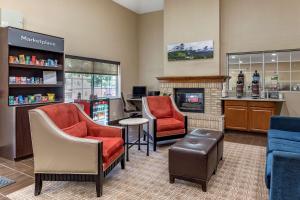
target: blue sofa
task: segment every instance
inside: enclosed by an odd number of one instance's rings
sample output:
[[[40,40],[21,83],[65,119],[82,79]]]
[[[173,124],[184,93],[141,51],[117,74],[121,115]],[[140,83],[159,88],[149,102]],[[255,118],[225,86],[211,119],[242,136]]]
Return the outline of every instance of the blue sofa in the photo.
[[[266,173],[265,175],[266,185],[269,190],[270,200],[300,200],[300,118],[292,117],[276,116],[271,117],[271,124],[268,133],[267,155],[266,166]]]

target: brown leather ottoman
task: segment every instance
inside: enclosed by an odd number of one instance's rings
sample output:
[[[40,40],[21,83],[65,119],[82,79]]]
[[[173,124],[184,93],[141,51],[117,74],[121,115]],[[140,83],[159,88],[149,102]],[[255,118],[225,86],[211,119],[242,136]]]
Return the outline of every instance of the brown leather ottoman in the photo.
[[[223,132],[219,131],[216,131],[204,129],[196,129],[191,132],[192,133],[187,134],[186,138],[187,137],[202,137],[212,139],[217,141],[218,148],[218,161],[222,160],[223,158],[224,140],[224,136]]]
[[[210,178],[215,171],[217,166],[217,141],[213,140],[196,137],[186,137],[173,145],[169,150],[169,173],[170,183],[175,183],[175,178],[194,182],[202,184],[202,189],[205,193],[207,190],[207,184]]]

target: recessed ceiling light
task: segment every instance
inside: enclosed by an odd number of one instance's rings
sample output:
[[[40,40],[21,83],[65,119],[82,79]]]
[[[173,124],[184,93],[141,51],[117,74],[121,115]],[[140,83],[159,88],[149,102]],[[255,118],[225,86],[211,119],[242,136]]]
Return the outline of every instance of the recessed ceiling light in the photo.
[[[232,59],[235,59],[237,57],[235,56],[231,56]]]
[[[277,54],[276,53],[272,53],[272,56],[276,56]]]
[[[240,64],[244,63],[242,62],[244,61],[239,61]]]
[[[275,62],[275,59],[272,59],[272,62]]]

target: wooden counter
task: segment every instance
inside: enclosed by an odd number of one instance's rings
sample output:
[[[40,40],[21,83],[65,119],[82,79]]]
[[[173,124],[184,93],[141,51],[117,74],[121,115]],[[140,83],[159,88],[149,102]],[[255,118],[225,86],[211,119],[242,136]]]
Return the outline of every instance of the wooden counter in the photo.
[[[244,131],[255,132],[259,132],[266,133],[269,128],[270,124],[270,120],[271,116],[279,114],[281,109],[282,103],[285,100],[271,99],[258,99],[244,98],[240,99],[234,98],[222,98],[223,104],[223,110],[225,118],[225,129]]]

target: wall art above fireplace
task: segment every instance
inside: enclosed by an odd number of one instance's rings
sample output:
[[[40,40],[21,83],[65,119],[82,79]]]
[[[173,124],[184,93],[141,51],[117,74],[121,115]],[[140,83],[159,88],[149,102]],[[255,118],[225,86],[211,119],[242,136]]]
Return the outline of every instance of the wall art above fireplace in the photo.
[[[174,94],[175,102],[177,106],[179,109],[180,110],[184,112],[191,112],[204,113],[205,106],[204,89],[205,88],[174,88]]]

